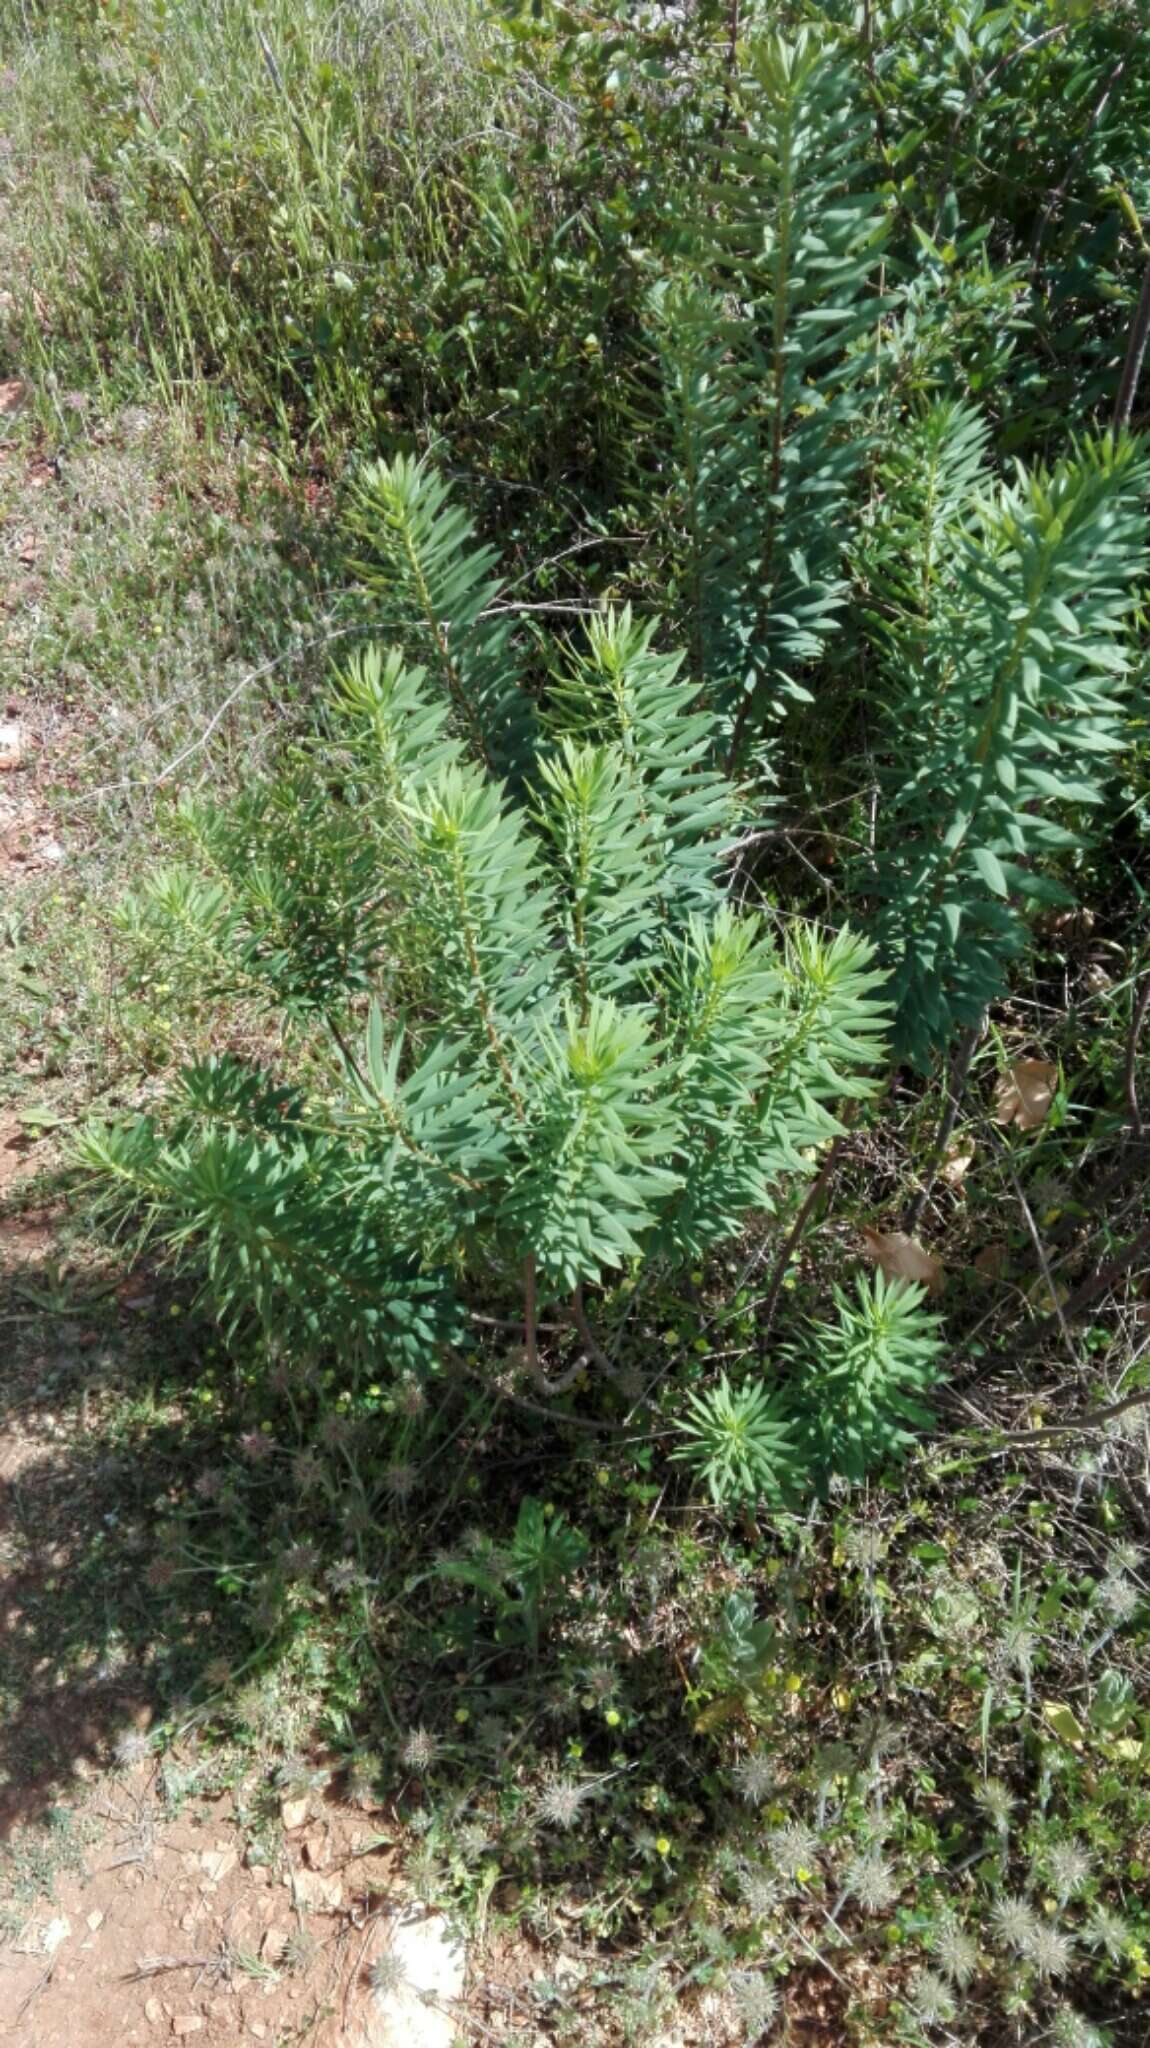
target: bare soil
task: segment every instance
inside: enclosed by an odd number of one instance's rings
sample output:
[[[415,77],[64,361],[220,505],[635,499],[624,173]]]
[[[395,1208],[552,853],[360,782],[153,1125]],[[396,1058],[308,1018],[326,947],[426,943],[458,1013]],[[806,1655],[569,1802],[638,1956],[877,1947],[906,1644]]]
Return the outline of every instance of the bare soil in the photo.
[[[87,1809],[101,1827],[83,1875],[64,1876],[0,1957],[6,2028],[0,2022],[0,2037],[18,2048],[110,2048],[110,2044],[185,2039],[216,2048],[247,2041],[329,2048],[361,2041],[371,1996],[366,1969],[387,1940],[387,1918],[398,1905],[390,1859],[369,1816],[320,1799],[296,1828],[284,1832],[282,1856],[276,1866],[245,1863],[246,1841],[226,1798],[169,1818],[158,1795],[154,1764],[98,1782]]]

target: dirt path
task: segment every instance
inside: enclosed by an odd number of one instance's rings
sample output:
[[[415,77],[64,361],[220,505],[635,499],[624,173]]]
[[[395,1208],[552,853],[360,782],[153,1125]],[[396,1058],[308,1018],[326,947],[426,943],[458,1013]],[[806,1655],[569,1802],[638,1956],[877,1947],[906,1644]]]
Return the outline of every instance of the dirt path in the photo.
[[[83,1849],[83,1872],[64,1874],[0,1955],[0,1984],[8,2027],[0,2036],[20,2048],[111,2048],[112,2043],[189,2039],[213,2047],[260,2040],[275,2048],[306,2041],[316,2048],[363,2042],[370,2007],[369,1964],[389,1942],[394,1876],[370,1817],[321,1799],[309,1803],[299,1825],[282,1833],[282,1852],[273,1865],[257,1861],[228,1797],[170,1812],[154,1760],[96,1781],[81,1817],[98,1838]]]
[[[31,1651],[39,1640],[28,1616],[53,1588],[52,1567],[100,1532],[82,1526],[96,1499],[75,1484],[72,1460],[87,1396],[56,1398],[60,1355],[83,1357],[95,1334],[43,1304],[60,1284],[59,1213],[27,1199],[52,1149],[20,1120],[20,1097],[0,1114],[0,1651],[20,1699],[7,1718],[0,1782],[0,2039],[16,2048],[110,2048],[112,2044],[186,2039],[213,2048],[249,2041],[328,2048],[362,2042],[371,2004],[367,1968],[388,1936],[396,1898],[392,1866],[370,1814],[318,1793],[283,1807],[270,1854],[236,1804],[259,1798],[259,1784],[206,1799],[173,1798],[171,1787],[196,1774],[197,1756],[158,1758],[145,1731],[152,1710],[132,1677],[82,1684]],[[44,786],[73,737],[60,715],[22,694],[0,700],[0,909],[15,916],[26,884],[68,859]],[[50,465],[11,441],[0,447],[6,559],[0,621],[38,602],[35,511],[40,493],[55,487]],[[0,412],[14,414],[19,393],[0,386]],[[28,1519],[36,1521],[39,1550],[28,1542]]]

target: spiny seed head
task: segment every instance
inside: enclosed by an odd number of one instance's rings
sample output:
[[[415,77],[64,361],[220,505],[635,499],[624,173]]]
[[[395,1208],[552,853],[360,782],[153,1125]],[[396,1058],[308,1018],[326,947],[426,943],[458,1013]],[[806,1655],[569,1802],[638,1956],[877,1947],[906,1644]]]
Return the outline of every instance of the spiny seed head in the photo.
[[[1096,2026],[1068,2005],[1062,2005],[1055,2016],[1052,2029],[1051,2038],[1056,2048],[1104,2048],[1106,2038]]]
[[[270,1434],[260,1429],[240,1435],[239,1446],[241,1453],[248,1462],[255,1464],[266,1462],[274,1453],[276,1446]]]
[[[319,1561],[319,1554],[315,1546],[308,1542],[298,1541],[287,1547],[282,1556],[282,1565],[285,1576],[291,1579],[306,1579],[314,1573]]]
[[[435,1736],[421,1725],[408,1733],[402,1744],[400,1752],[401,1761],[407,1769],[416,1772],[425,1772],[433,1766],[439,1753],[439,1745]]]
[[[1130,1937],[1130,1930],[1128,1924],[1119,1913],[1101,1903],[1095,1907],[1086,1925],[1085,1938],[1090,1946],[1103,1949],[1114,1961],[1124,1956]]]
[[[290,1971],[304,1971],[310,1967],[315,1957],[318,1945],[316,1939],[306,1927],[300,1927],[291,1934],[283,1949],[283,1962]]]
[[[1053,1844],[1045,1853],[1045,1867],[1057,1899],[1063,1905],[1080,1892],[1088,1882],[1093,1866],[1093,1860],[1083,1844],[1075,1838]]]
[[[773,1873],[758,1865],[748,1865],[738,1868],[736,1880],[744,1902],[755,1919],[764,1919],[770,1916],[780,1904],[782,1895],[778,1879]]]
[[[619,1686],[619,1674],[615,1667],[605,1662],[599,1662],[589,1666],[585,1674],[586,1689],[597,1702],[609,1701],[617,1693]]]
[[[1134,1618],[1141,1604],[1141,1594],[1138,1587],[1128,1578],[1118,1575],[1108,1575],[1099,1585],[1097,1597],[1099,1603],[1117,1626],[1123,1626]]]
[[[392,1950],[384,1950],[370,1965],[368,1975],[372,1991],[377,1999],[385,1999],[402,1989],[406,1982],[406,1974],[401,1960]]]
[[[1136,1572],[1143,1561],[1144,1553],[1141,1547],[1131,1542],[1125,1541],[1115,1545],[1111,1553],[1110,1562],[1110,1572],[1115,1575]]]
[[[751,2038],[756,2039],[771,2027],[779,2011],[779,1992],[773,1980],[760,1971],[740,1970],[730,1978],[729,1988],[747,2033]]]
[[[203,1672],[203,1681],[211,1692],[226,1690],[231,1684],[232,1670],[227,1658],[218,1657],[210,1660],[205,1666]]]
[[[863,1524],[856,1524],[847,1531],[843,1540],[843,1548],[849,1561],[858,1568],[867,1571],[873,1570],[886,1556],[886,1542],[880,1532]]]
[[[194,1484],[194,1491],[202,1498],[208,1500],[217,1499],[224,1489],[226,1482],[224,1473],[214,1468],[207,1468],[198,1475]]]
[[[1025,1676],[1031,1670],[1037,1645],[1034,1633],[1023,1624],[1011,1622],[1004,1630],[1001,1639],[1001,1650],[1005,1660]]]
[[[1070,1937],[1056,1927],[1044,1922],[1038,1922],[1023,1952],[1040,1976],[1055,1979],[1065,1977],[1073,1966],[1073,1943]]]
[[[1010,1817],[1015,1803],[1007,1787],[999,1778],[987,1779],[975,1794],[976,1801],[999,1834],[1006,1835],[1009,1829]]]
[[[794,1879],[801,1870],[810,1871],[817,1862],[820,1852],[819,1838],[813,1829],[801,1822],[792,1821],[772,1830],[767,1839],[769,1852],[776,1867],[784,1877]]]
[[[177,1566],[172,1558],[160,1555],[152,1559],[145,1572],[145,1580],[150,1589],[156,1591],[164,1591],[173,1583],[177,1575]]]
[[[569,1829],[574,1825],[584,1804],[592,1795],[592,1787],[569,1778],[561,1777],[554,1780],[542,1790],[537,1800],[536,1815],[540,1823],[562,1829]]]
[[[769,1798],[776,1781],[776,1773],[772,1759],[759,1750],[741,1759],[734,1767],[733,1776],[741,1796],[746,1803],[753,1806],[761,1805]]]
[[[139,1730],[127,1729],[118,1734],[113,1747],[113,1755],[116,1767],[125,1770],[134,1768],[146,1760],[152,1753],[152,1745],[147,1735]]]
[[[352,1559],[341,1559],[331,1566],[325,1574],[326,1583],[333,1594],[338,1595],[347,1593],[364,1584],[363,1576],[357,1563]]]
[[[1086,2019],[1070,2005],[1060,2005],[1054,2016],[1054,2027],[1049,2033],[1055,2048],[1105,2048],[1106,2037],[1091,2019]]]
[[[311,1491],[321,1483],[324,1475],[324,1465],[313,1450],[305,1450],[298,1453],[293,1459],[292,1468],[293,1481],[297,1489],[301,1492]]]
[[[319,1427],[320,1441],[328,1448],[338,1449],[348,1444],[354,1433],[354,1425],[349,1417],[337,1411],[331,1411],[322,1418]]]
[[[482,1820],[470,1820],[459,1826],[455,1834],[455,1841],[460,1855],[464,1862],[469,1864],[480,1859],[491,1844],[491,1831]]]
[[[1001,1945],[1018,1954],[1025,1954],[1040,1925],[1034,1909],[1028,1901],[1021,1897],[1007,1894],[997,1900],[991,1909],[990,1916],[995,1935]]]
[[[942,2025],[953,2017],[955,2008],[951,1990],[944,1978],[934,1971],[923,1969],[916,1973],[911,1985],[911,2001],[915,2015],[924,2026]]]
[[[977,1973],[979,1965],[978,1943],[950,1916],[939,1923],[932,1936],[931,1945],[941,1972],[949,1981],[960,1989],[964,1989]]]
[[[878,1852],[871,1850],[858,1855],[847,1865],[843,1878],[844,1887],[856,1901],[862,1910],[869,1913],[880,1912],[888,1908],[899,1895],[901,1884],[890,1864]]]
[[[443,1883],[443,1872],[438,1858],[428,1847],[422,1847],[407,1858],[404,1874],[416,1898],[422,1900],[433,1900],[441,1890]]]
[[[384,1475],[384,1486],[389,1497],[393,1502],[400,1503],[409,1499],[416,1490],[418,1483],[418,1470],[414,1465],[404,1462],[395,1462],[388,1467]]]

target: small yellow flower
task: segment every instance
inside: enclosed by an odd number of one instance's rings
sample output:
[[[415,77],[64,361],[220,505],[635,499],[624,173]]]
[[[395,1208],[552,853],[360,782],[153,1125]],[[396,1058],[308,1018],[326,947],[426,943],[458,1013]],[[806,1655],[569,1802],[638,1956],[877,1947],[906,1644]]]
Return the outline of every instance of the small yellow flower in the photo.
[[[801,1691],[803,1682],[801,1675],[793,1672],[788,1674],[785,1680],[785,1689],[787,1693],[794,1695]]]
[[[666,1836],[660,1835],[656,1840],[655,1846],[659,1854],[665,1857],[670,1853],[671,1847],[671,1842]]]

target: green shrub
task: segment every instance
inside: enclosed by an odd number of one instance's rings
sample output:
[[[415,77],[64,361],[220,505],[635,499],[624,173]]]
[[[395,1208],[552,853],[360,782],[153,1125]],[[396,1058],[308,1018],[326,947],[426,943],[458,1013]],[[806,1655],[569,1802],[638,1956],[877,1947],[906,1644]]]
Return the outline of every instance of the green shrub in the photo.
[[[186,1069],[165,1110],[114,1133],[89,1132],[83,1156],[175,1246],[200,1248],[220,1310],[232,1324],[252,1312],[279,1341],[426,1368],[439,1344],[462,1333],[467,1308],[519,1287],[530,1371],[550,1389],[537,1346],[538,1309],[563,1302],[586,1341],[583,1292],[650,1267],[673,1270],[734,1235],[751,1212],[772,1212],[787,1181],[809,1171],[808,1153],[835,1133],[834,1100],[868,1093],[865,1070],[881,1056],[884,1007],[866,943],[793,925],[780,948],[761,916],[728,902],[721,883],[739,794],[706,763],[708,727],[676,656],[655,653],[655,628],[621,612],[596,617],[558,676],[537,747],[530,719],[518,801],[486,766],[488,730],[511,733],[515,722],[491,717],[492,642],[477,596],[488,568],[432,473],[397,464],[370,477],[363,503],[400,508],[381,524],[382,577],[393,613],[412,589],[430,593],[423,619],[406,614],[428,667],[370,645],[349,664],[333,691],[330,732],[306,764],[223,808],[187,812],[202,868],[159,870],[127,913],[165,941],[173,981],[262,996],[270,1016],[292,1023],[317,1061],[317,1025],[335,1054],[309,1088],[287,1092],[271,1073],[228,1054]]]
[[[1089,843],[1091,820],[1103,811],[1123,745],[1136,660],[1130,637],[1146,555],[1146,455],[1131,440],[1088,442],[1049,471],[1020,472],[1012,485],[991,485],[983,471],[984,428],[971,410],[940,403],[906,436],[885,471],[883,508],[865,554],[872,593],[883,603],[876,625],[884,695],[876,758],[879,804],[875,854],[853,866],[853,892],[874,905],[866,920],[893,970],[900,1047],[922,1067],[958,1024],[970,1026],[1007,990],[1009,966],[1026,947],[1028,910],[1074,903],[1065,875],[1051,864]]]
[[[934,1363],[943,1348],[936,1318],[925,1311],[923,1289],[875,1276],[859,1278],[855,1298],[835,1287],[836,1320],[815,1320],[802,1344],[791,1348],[788,1372],[769,1387],[758,1378],[734,1390],[725,1374],[705,1392],[688,1397],[688,1413],[676,1425],[686,1441],[673,1455],[690,1465],[718,1504],[783,1506],[808,1488],[824,1488],[832,1478],[860,1481],[872,1470],[899,1459],[932,1417],[926,1398],[934,1380]]]

